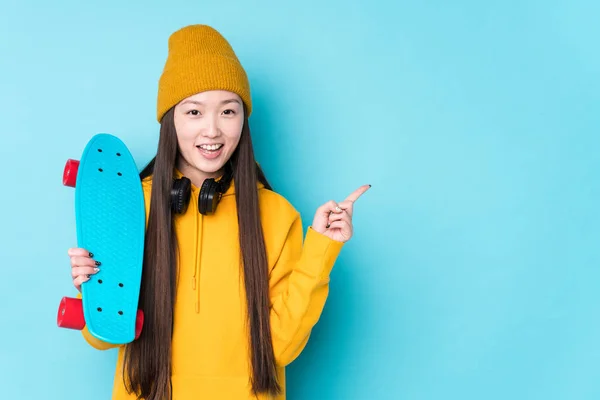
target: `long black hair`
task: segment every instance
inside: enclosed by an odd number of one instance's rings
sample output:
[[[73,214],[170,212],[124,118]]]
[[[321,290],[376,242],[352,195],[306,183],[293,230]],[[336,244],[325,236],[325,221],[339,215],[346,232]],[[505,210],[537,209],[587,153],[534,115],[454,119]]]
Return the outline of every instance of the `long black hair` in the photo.
[[[145,242],[145,250],[140,299],[140,308],[144,311],[146,327],[138,339],[127,345],[125,353],[124,380],[130,393],[137,393],[138,399],[161,400],[171,397],[171,350],[175,296],[177,239],[172,221],[170,197],[173,173],[179,153],[173,108],[166,113],[161,122],[157,154],[140,173],[141,180],[152,175],[150,210]],[[273,190],[255,159],[248,120],[246,116],[239,143],[229,161],[233,170],[239,229],[239,239],[246,294],[252,371],[251,385],[255,394],[262,392],[281,393],[281,387],[278,381],[270,325],[270,308],[267,259],[259,208],[257,184],[261,182],[267,189]]]

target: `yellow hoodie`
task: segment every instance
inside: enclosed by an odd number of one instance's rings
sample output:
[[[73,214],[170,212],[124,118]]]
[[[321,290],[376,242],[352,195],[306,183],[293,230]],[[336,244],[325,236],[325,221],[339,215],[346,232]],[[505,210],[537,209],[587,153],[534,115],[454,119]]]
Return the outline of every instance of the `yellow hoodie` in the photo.
[[[204,216],[198,212],[197,203],[199,188],[193,185],[190,205],[185,214],[174,217],[180,249],[180,254],[172,346],[172,368],[173,400],[258,399],[251,393],[250,380],[251,373],[250,352],[246,323],[246,301],[239,261],[238,227],[233,182],[220,202],[214,215]],[[304,238],[300,214],[285,198],[259,184],[259,199],[268,260],[271,307],[271,323],[274,351],[283,393],[279,397],[258,396],[259,400],[285,400],[285,366],[292,362],[305,347],[311,331],[321,315],[328,293],[330,272],[343,245],[309,228]],[[124,346],[118,346],[117,366],[114,377],[113,400],[133,400],[136,396],[127,394],[121,377]],[[86,341],[96,349],[106,350],[117,346],[95,339],[85,327],[82,333]],[[142,182],[145,197],[147,222],[150,208],[151,176]],[[181,178],[181,173],[175,168],[175,175]]]

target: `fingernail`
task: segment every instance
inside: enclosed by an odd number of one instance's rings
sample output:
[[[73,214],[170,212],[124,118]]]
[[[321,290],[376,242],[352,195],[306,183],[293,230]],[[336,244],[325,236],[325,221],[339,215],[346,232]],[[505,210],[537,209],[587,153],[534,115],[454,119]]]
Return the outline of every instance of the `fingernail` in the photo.
[[[330,226],[330,224],[328,224],[327,223],[326,228],[329,228]]]
[[[99,268],[94,268],[94,271],[97,272],[99,271]]]
[[[89,256],[90,258],[93,257],[93,253],[91,252],[89,252]]]
[[[90,279],[91,276],[88,274],[86,275],[87,279]]]
[[[98,266],[102,265],[101,264],[101,262],[99,261],[95,261],[95,264]]]

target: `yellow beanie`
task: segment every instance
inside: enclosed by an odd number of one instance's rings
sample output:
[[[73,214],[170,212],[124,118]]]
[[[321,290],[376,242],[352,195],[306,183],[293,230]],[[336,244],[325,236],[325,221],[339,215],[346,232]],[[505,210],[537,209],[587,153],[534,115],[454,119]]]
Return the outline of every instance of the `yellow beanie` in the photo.
[[[209,26],[197,24],[184,27],[173,33],[170,37],[168,43],[168,56],[158,86],[157,117],[159,123],[167,111],[185,98],[207,90],[226,90],[238,94],[246,105],[248,116],[252,110],[250,87],[247,75],[230,44],[218,31]]]

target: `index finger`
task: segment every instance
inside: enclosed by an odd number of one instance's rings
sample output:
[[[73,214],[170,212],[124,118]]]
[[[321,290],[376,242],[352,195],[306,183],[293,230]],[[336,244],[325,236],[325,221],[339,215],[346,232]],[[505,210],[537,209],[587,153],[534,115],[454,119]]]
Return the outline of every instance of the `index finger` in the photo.
[[[349,201],[354,202],[372,186],[370,185],[363,185],[352,193],[346,198],[346,201]]]
[[[86,249],[82,248],[75,247],[73,248],[69,248],[68,251],[68,255],[72,257],[74,256],[89,257],[93,257],[93,254]]]

